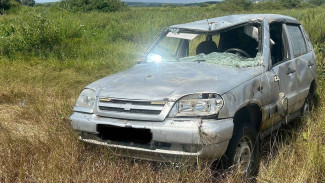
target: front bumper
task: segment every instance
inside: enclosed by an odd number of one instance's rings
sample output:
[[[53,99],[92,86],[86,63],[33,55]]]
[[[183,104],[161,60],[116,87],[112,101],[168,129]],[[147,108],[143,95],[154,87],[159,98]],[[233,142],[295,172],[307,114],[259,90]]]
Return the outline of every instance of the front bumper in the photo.
[[[184,161],[192,159],[201,159],[207,161],[213,161],[221,157],[226,150],[233,131],[233,119],[231,118],[219,120],[213,119],[187,118],[167,118],[161,122],[124,120],[97,116],[93,114],[89,114],[74,112],[70,118],[73,128],[81,132],[80,140],[91,143],[108,146],[115,154],[136,158],[157,161],[174,161],[172,162]],[[137,129],[149,129],[152,134],[152,138],[149,144],[139,144],[125,141],[121,142],[112,140],[102,139],[97,128],[100,125],[107,125],[117,127]]]

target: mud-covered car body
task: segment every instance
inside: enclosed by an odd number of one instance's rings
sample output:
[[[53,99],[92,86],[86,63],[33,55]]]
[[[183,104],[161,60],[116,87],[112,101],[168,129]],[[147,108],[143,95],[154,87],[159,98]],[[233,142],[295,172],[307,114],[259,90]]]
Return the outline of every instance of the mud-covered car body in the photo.
[[[235,131],[242,123],[246,123],[262,137],[269,134],[282,124],[302,114],[308,94],[315,91],[316,61],[312,46],[300,22],[291,17],[268,14],[254,14],[250,15],[236,15],[221,17],[168,27],[155,40],[146,53],[146,58],[127,71],[111,75],[88,85],[81,94],[70,118],[73,128],[81,132],[80,139],[84,141],[107,146],[116,153],[121,155],[144,159],[162,161],[177,161],[189,158],[200,159],[213,162],[223,156]],[[156,50],[167,50],[160,45],[164,37],[177,38],[176,52],[169,55],[171,61],[163,61],[163,53]],[[191,47],[191,40],[199,35],[206,35],[204,43],[196,46],[196,52],[190,57]],[[217,48],[211,44],[214,35],[218,36],[213,42],[218,42]],[[234,64],[231,55],[235,55],[238,60]],[[238,55],[245,57],[250,60],[239,60]],[[206,52],[212,48],[216,50]]]

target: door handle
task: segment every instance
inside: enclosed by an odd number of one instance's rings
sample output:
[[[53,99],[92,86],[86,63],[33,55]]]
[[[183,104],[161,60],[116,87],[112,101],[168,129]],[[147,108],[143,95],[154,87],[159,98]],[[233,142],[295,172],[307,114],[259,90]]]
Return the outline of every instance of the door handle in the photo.
[[[308,63],[308,67],[311,67],[316,64],[310,61]]]
[[[258,91],[262,91],[263,90],[263,86],[259,86],[257,89]]]
[[[286,74],[290,74],[295,72],[296,70],[289,67],[286,73]]]

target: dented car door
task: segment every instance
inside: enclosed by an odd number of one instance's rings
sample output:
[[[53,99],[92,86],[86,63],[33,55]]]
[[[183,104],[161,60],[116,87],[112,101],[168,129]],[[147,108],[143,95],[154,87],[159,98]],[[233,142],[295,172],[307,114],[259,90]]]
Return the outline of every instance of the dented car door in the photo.
[[[281,23],[281,27],[276,23],[272,23],[270,26],[270,32],[271,38],[273,42],[271,46],[272,71],[275,73],[274,82],[277,82],[279,89],[279,93],[283,93],[284,97],[287,102],[283,103],[284,113],[280,115],[284,116],[293,113],[295,109],[294,105],[296,104],[297,92],[296,94],[297,88],[297,78],[296,71],[297,69],[295,60],[292,57],[287,34],[287,30],[285,24]],[[281,38],[276,36],[277,35],[283,36]],[[280,51],[282,54],[278,55]]]
[[[315,77],[316,69],[316,62],[314,54],[312,51],[311,43],[307,41],[303,33],[301,25],[293,24],[287,24],[289,42],[293,55],[296,66],[297,90],[296,89],[297,94],[295,102],[297,104],[293,106],[293,110],[296,111],[300,109],[303,105],[308,94],[310,85],[312,81]]]

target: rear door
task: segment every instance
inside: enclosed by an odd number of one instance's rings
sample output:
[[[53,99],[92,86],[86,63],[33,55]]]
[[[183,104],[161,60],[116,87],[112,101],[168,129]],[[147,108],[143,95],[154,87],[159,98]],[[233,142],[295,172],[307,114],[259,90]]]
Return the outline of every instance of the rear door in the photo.
[[[287,24],[286,27],[287,27],[289,42],[291,49],[293,53],[293,60],[295,61],[296,67],[297,89],[296,88],[297,95],[295,100],[295,104],[292,109],[295,111],[300,110],[303,105],[308,94],[309,88],[313,79],[314,79],[316,71],[316,64],[315,55],[312,49],[312,45],[306,38],[301,25],[293,24]]]

